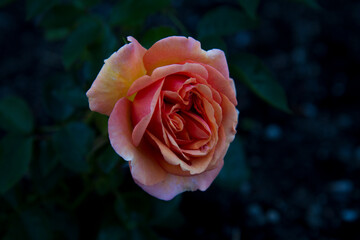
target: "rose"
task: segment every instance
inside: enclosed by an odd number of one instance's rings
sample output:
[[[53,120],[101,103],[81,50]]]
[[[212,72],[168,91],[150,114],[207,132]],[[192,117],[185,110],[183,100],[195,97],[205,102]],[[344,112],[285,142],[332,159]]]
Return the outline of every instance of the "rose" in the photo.
[[[225,56],[221,50],[215,49],[208,51],[202,50],[199,42],[190,37],[168,37],[157,42],[147,50],[140,45],[133,37],[127,37],[131,43],[125,45],[107,59],[100,72],[87,93],[90,109],[110,116],[108,126],[110,142],[115,151],[124,159],[129,162],[131,173],[135,182],[148,193],[160,199],[167,200],[171,199],[178,194],[185,191],[206,190],[218,174],[222,167],[225,154],[236,133],[238,112],[235,107],[237,103],[234,82],[229,76],[228,68]]]

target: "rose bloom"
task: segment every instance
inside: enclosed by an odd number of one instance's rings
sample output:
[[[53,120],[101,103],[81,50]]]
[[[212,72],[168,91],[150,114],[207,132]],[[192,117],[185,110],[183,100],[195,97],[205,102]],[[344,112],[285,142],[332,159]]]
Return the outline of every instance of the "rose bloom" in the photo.
[[[235,137],[238,113],[235,107],[237,103],[234,82],[229,76],[228,66],[223,51],[216,49],[205,51],[201,49],[200,43],[192,38],[174,36],[162,39],[147,50],[139,44],[137,40],[132,37],[128,37],[129,44],[125,45],[107,59],[100,72],[87,93],[90,109],[109,116],[108,128],[111,145],[118,154],[129,163],[131,173],[134,180],[140,187],[150,194],[160,199],[169,200],[178,194],[185,191],[206,190],[221,170],[228,147]]]

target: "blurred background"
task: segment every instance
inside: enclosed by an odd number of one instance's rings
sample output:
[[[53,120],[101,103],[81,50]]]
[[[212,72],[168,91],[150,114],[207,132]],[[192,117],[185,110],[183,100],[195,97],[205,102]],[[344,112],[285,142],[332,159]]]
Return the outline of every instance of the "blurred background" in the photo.
[[[197,0],[153,0],[102,1],[98,0],[0,0],[0,239],[12,240],[17,239],[96,239],[100,240],[133,239],[211,239],[253,240],[274,239],[325,240],[360,239],[360,117],[358,93],[360,89],[360,1],[312,0]],[[203,49],[219,48],[225,51],[229,63],[231,76],[235,79],[240,112],[237,137],[231,146],[225,160],[225,166],[216,180],[206,192],[187,192],[168,202],[158,200],[146,194],[132,181],[127,164],[110,148],[107,132],[107,117],[90,111],[85,93],[95,78],[105,59],[124,44],[128,35],[135,37],[143,46],[148,47],[161,38],[173,35],[191,36],[201,41]]]

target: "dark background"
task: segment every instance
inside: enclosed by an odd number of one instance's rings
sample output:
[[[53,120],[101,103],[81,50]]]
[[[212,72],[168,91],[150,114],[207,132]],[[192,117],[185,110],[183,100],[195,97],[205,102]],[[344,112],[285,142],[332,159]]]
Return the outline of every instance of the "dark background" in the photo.
[[[30,171],[16,186],[0,198],[0,235],[7,239],[227,239],[257,240],[264,239],[317,239],[321,240],[350,239],[360,239],[360,153],[359,130],[360,116],[358,95],[360,88],[360,1],[318,0],[321,9],[315,9],[296,2],[271,0],[261,1],[257,12],[258,18],[256,26],[249,29],[242,29],[214,40],[204,39],[204,47],[221,44],[230,58],[238,52],[246,52],[258,56],[270,70],[279,83],[284,87],[292,114],[285,113],[270,106],[256,96],[230,73],[236,80],[239,115],[238,133],[245,156],[242,170],[237,169],[240,182],[229,189],[215,182],[206,192],[185,193],[167,204],[146,195],[133,183],[128,171],[121,160],[109,175],[95,171],[84,173],[72,173],[60,165],[51,170],[50,176],[60,175],[52,186],[41,188],[50,177],[38,180],[34,170],[37,160],[32,160]],[[34,114],[36,126],[35,130],[34,159],[41,153],[40,142],[58,130],[43,133],[44,126],[63,126],[74,118],[94,127],[93,121],[87,118],[89,111],[82,104],[76,105],[68,117],[64,117],[60,103],[49,106],[46,88],[53,79],[69,73],[84,94],[100,68],[102,60],[123,44],[121,38],[129,35],[151,42],[151,34],[144,31],[154,24],[174,27],[175,34],[185,35],[184,28],[189,35],[201,38],[197,24],[207,12],[222,6],[239,7],[232,1],[183,1],[171,2],[171,8],[180,24],[170,20],[165,13],[151,15],[138,25],[112,27],[116,40],[114,46],[97,57],[83,58],[81,64],[64,68],[62,49],[68,37],[55,41],[44,38],[48,29],[41,24],[41,14],[26,20],[25,1],[16,1],[0,9],[0,97],[15,94],[25,99]],[[111,10],[114,3],[97,2],[90,12],[104,14]],[[121,183],[110,188],[109,178]],[[164,219],[156,220],[164,211],[169,211]],[[48,222],[44,229],[38,228],[44,221]],[[95,136],[101,135],[101,130],[96,130]],[[59,203],[53,199],[64,197]],[[130,192],[119,197],[119,192]]]

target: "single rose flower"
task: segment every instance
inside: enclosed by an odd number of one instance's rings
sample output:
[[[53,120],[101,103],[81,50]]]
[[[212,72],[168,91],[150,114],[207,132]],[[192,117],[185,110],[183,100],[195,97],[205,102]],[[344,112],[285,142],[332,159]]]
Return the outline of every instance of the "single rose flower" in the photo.
[[[169,200],[178,194],[185,191],[206,190],[218,174],[223,165],[223,160],[230,143],[235,138],[238,113],[235,107],[237,103],[234,82],[230,77],[225,56],[221,50],[215,49],[208,51],[202,50],[199,42],[191,38],[173,36],[162,39],[147,50],[140,45],[134,37],[128,37],[129,44],[125,45],[107,59],[96,79],[87,93],[91,110],[110,116],[108,126],[110,142],[115,151],[124,159],[129,162],[131,173],[135,182],[148,193],[160,199]]]

